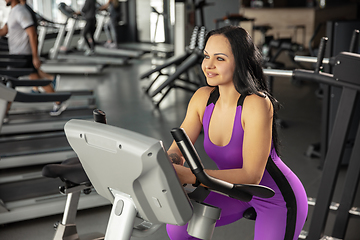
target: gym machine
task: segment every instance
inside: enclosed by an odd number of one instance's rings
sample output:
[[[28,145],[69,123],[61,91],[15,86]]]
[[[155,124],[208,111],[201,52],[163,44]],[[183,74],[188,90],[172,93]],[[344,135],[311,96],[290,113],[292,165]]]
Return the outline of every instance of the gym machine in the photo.
[[[169,76],[169,73],[166,73],[171,70],[169,68],[173,66],[177,67],[187,58],[194,52],[197,44],[197,38],[199,33],[199,27],[195,26],[192,33],[189,46],[187,47],[186,48],[184,53],[180,55],[176,55],[168,59],[162,64],[142,74],[140,77],[141,81],[143,79],[152,77],[152,75],[156,73],[156,77],[151,80],[151,82],[145,90],[145,93],[148,94],[151,88],[158,78],[165,75],[165,76]]]
[[[3,81],[8,81],[10,78],[16,81],[15,77],[22,77],[29,74],[33,73],[33,69],[22,68],[20,69],[17,67],[24,67],[25,64],[24,55],[20,55],[0,54],[0,67],[4,67],[4,69],[0,69],[0,78]],[[95,109],[96,99],[92,90],[78,90],[76,91],[70,91],[72,97],[67,100],[68,105],[67,110],[74,109],[80,110],[81,109]],[[16,114],[23,113],[50,112],[53,107],[53,103],[45,100],[41,102],[39,101],[34,104],[27,103],[15,102],[11,107],[11,111],[9,111],[9,114],[16,113]],[[31,88],[24,88],[19,91],[29,92]],[[56,91],[57,93],[61,93],[63,91]],[[29,85],[25,87],[30,87],[33,85]],[[15,88],[15,86],[12,87]]]
[[[103,71],[104,65],[96,63],[83,62],[77,61],[69,61],[65,59],[46,59],[41,66],[41,70],[45,72],[50,74],[54,73],[63,74],[98,74]],[[39,56],[42,52],[42,50],[45,43],[46,35],[49,29],[55,29],[55,31],[58,31],[57,40],[59,40],[65,32],[65,30],[67,23],[56,23],[49,20],[39,15],[38,24],[38,50]]]
[[[53,117],[49,115],[49,112],[45,111],[31,111],[31,109],[24,110],[27,104],[33,105],[36,102],[45,107],[51,106],[55,102],[63,102],[70,98],[71,93],[67,92],[56,92],[49,94],[39,94],[23,93],[21,101],[16,101],[15,107],[17,107],[17,112],[12,112],[8,116],[9,121],[5,123],[1,123],[2,127],[0,130],[0,136],[4,137],[10,135],[34,133],[54,131],[62,131],[65,123],[69,120],[74,118],[81,119],[92,119],[92,112],[93,108],[91,106],[83,108],[71,107],[65,111],[59,116]],[[52,81],[42,80],[38,82],[31,80],[27,83],[23,80],[18,80],[5,76],[0,76],[0,85],[4,86],[4,83],[9,88],[11,88],[20,95],[21,92],[15,90],[16,87],[29,87],[26,84],[41,86],[46,86],[44,84],[48,85]],[[32,100],[36,95],[36,101]],[[0,96],[1,100],[4,96]],[[61,96],[68,96],[65,98]]]
[[[13,222],[62,213],[65,197],[59,194],[56,190],[60,184],[58,179],[54,180],[50,180],[42,177],[41,171],[42,165],[50,163],[61,162],[65,159],[77,156],[67,142],[64,132],[55,132],[40,133],[29,135],[24,134],[20,135],[6,136],[0,137],[0,168],[1,172],[0,183],[0,224]],[[50,101],[65,101],[70,97],[70,93],[37,94],[18,92],[12,88],[0,83],[0,128],[3,122],[8,102],[21,101],[34,102],[47,100]],[[105,205],[109,203],[97,195],[91,195],[80,202],[79,209]],[[52,81],[46,80],[17,80],[13,79],[11,82],[13,86],[40,85],[47,85]]]
[[[322,66],[327,38],[322,38],[320,45],[316,65],[314,71],[302,70],[295,70],[291,71],[264,69],[265,74],[273,76],[285,76],[294,78],[300,80],[309,80],[328,85],[340,87],[342,92],[327,150],[324,162],[323,172],[316,201],[311,203],[315,205],[308,233],[306,239],[312,240],[327,239],[324,235],[324,231],[327,220],[329,209],[336,209],[336,217],[333,229],[332,236],[340,239],[344,238],[349,219],[351,215],[355,215],[360,216],[359,208],[353,206],[354,200],[360,177],[360,128],[357,129],[356,135],[342,191],[341,199],[339,204],[335,204],[331,203],[340,169],[342,156],[346,145],[346,138],[349,133],[350,125],[354,111],[355,102],[360,90],[360,86],[358,77],[360,73],[359,67],[360,61],[360,55],[354,53],[342,52],[333,58],[334,63],[333,74],[319,72]]]
[[[347,52],[358,53],[359,33],[360,22],[357,20],[352,21],[328,21],[326,24],[326,30],[328,38],[327,46],[325,52],[325,56],[323,60],[323,72],[332,73],[332,70],[335,64],[335,56],[344,51]],[[329,140],[329,136],[332,128],[341,93],[341,88],[323,84],[320,84],[318,92],[322,99],[322,120],[320,141],[309,145],[306,154],[310,157],[316,156],[320,158],[320,169],[323,165],[323,163],[326,154]],[[294,61],[312,63],[314,68],[317,61],[316,57],[296,56]],[[348,145],[343,156],[342,164],[346,165],[350,157],[351,149],[351,144]],[[347,139],[349,143],[354,141],[356,129],[355,131],[356,125],[353,125],[351,132]],[[360,118],[359,111],[356,111],[355,116],[355,120]],[[359,110],[360,102],[358,98],[356,106]]]
[[[62,28],[61,26],[53,48],[50,51],[50,59],[61,59],[74,60],[81,61],[89,63],[89,62],[101,64],[119,65],[123,65],[127,63],[128,57],[123,54],[119,54],[113,55],[119,50],[111,49],[112,52],[111,57],[108,51],[100,54],[100,56],[98,52],[91,56],[84,56],[84,52],[73,52],[69,51],[72,38],[74,34],[76,25],[79,20],[83,20],[82,16],[76,15],[74,10],[69,6],[64,3],[60,3],[58,7],[61,12],[67,17],[66,23],[69,25],[69,20],[71,20],[70,24],[70,30],[66,34],[65,24]],[[61,53],[61,44],[63,44],[62,48],[66,49]],[[102,24],[104,16],[100,16],[102,17]],[[96,52],[96,46],[95,49]]]
[[[96,194],[78,158],[74,156],[74,158],[67,159],[59,164],[49,164],[44,166],[42,170],[42,175],[45,177],[55,179],[60,179],[63,183],[63,185],[59,187],[60,194],[66,196],[66,203],[61,222],[55,223],[56,231],[53,240],[79,239],[84,240],[104,239],[104,234],[100,233],[90,233],[79,236],[77,231],[76,220],[77,211],[84,198],[89,198],[92,193],[92,198],[101,198],[100,201],[105,203],[110,204],[107,200]],[[106,117],[103,111],[96,109],[93,111],[94,121],[96,122],[106,124]]]
[[[191,235],[204,239],[211,239],[216,221],[220,215],[221,209],[189,199],[178,179],[161,141],[127,130],[99,123],[75,119],[69,121],[64,127],[69,143],[76,152],[89,180],[99,194],[107,199],[113,204],[107,229],[104,239],[130,239],[131,236],[144,237],[154,232],[164,223],[183,225],[189,222],[188,230]],[[244,201],[250,201],[255,196],[266,198],[272,197],[275,193],[269,188],[258,185],[234,185],[211,177],[206,174],[193,146],[182,129],[172,129],[172,135],[182,151],[187,162],[199,180],[213,190]],[[140,218],[144,221],[134,228],[135,218]],[[206,191],[203,187],[199,187],[191,193],[197,191]],[[97,161],[99,158],[104,159],[106,163]]]
[[[192,81],[188,74],[191,68],[198,67],[200,62],[203,57],[203,50],[205,42],[205,36],[206,32],[205,27],[201,27],[198,33],[197,38],[197,46],[192,50],[194,46],[195,36],[197,31],[195,27],[194,29],[191,40],[190,52],[173,59],[172,62],[168,62],[163,65],[158,67],[155,72],[159,72],[164,68],[176,63],[177,65],[175,72],[168,77],[163,83],[154,90],[150,92],[150,88],[153,84],[152,82],[146,91],[147,95],[152,99],[159,94],[161,94],[161,98],[154,104],[158,108],[162,101],[173,88],[179,88],[190,92],[194,92],[200,87],[206,85],[205,79],[200,69],[196,69],[199,71],[196,75],[197,81]],[[141,77],[147,77],[151,75],[154,71],[150,71]],[[187,78],[182,78],[181,74],[186,74],[189,76]],[[180,59],[183,62],[179,63]]]

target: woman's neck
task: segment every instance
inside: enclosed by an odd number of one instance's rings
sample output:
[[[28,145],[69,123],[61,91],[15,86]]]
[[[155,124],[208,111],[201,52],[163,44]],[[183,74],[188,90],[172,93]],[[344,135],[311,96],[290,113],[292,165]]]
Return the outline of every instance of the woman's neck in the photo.
[[[235,87],[234,86],[230,87],[226,86],[219,86],[219,93],[220,95],[218,101],[221,105],[227,106],[231,106],[235,104],[237,104],[237,102],[240,96],[240,93],[236,91]]]

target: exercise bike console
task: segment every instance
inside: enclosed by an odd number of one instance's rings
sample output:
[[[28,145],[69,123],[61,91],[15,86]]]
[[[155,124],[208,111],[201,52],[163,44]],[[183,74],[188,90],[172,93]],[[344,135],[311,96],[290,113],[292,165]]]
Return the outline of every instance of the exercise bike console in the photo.
[[[192,216],[193,210],[190,202],[174,171],[172,164],[165,151],[162,142],[131,131],[99,123],[73,119],[66,124],[64,129],[69,143],[77,154],[88,177],[98,193],[113,203],[109,221],[104,239],[128,239],[132,236],[145,236],[155,231],[164,223],[183,225],[187,223]],[[140,230],[134,227],[135,217],[139,217],[148,222],[149,227]]]

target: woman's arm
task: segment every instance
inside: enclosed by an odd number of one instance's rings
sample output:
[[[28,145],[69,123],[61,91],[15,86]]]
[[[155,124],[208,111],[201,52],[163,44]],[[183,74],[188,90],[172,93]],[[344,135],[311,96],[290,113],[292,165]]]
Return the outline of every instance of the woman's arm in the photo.
[[[202,118],[206,105],[207,100],[212,88],[207,87],[203,87],[196,91],[190,101],[188,105],[187,112],[183,122],[180,127],[184,129],[190,139],[191,143],[195,143],[199,135],[202,128]],[[176,166],[175,167],[181,181],[185,183],[190,180],[184,180],[187,179],[193,179],[195,183],[195,176],[191,173],[190,169],[183,167],[185,160],[175,141],[174,140],[167,152],[170,158]]]
[[[254,94],[245,98],[242,113],[242,124],[244,129],[243,152],[243,167],[240,169],[216,170],[204,170],[208,175],[235,184],[259,184],[262,178],[270,151],[272,136],[272,130],[273,108],[269,98],[262,98]],[[184,121],[181,126],[186,132],[192,143],[194,143],[199,135],[202,125],[202,118],[205,108],[207,99],[210,93],[209,88],[205,88],[196,93],[190,101],[187,113]],[[189,168],[182,166],[185,161],[180,151],[174,142],[169,149],[168,153],[175,161],[179,161],[173,156],[178,156],[181,160],[181,165],[173,165],[182,184],[194,184],[197,180]],[[199,101],[205,107],[200,107]]]

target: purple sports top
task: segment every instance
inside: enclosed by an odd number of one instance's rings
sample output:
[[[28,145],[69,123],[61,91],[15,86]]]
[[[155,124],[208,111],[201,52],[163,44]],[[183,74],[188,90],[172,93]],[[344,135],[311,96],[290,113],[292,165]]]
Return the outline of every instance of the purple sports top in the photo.
[[[269,209],[273,209],[276,205],[279,209],[284,209],[285,239],[297,239],[296,237],[300,232],[306,218],[307,212],[307,200],[306,193],[302,184],[295,174],[290,170],[278,156],[273,146],[272,146],[264,173],[260,184],[271,188],[275,191],[275,195],[271,198],[267,199],[263,199],[255,197],[247,204],[255,209],[257,213],[257,220],[265,219],[270,215],[274,215],[274,212],[270,212]],[[204,148],[207,154],[216,164],[219,170],[239,168],[243,167],[243,142],[244,130],[241,123],[242,108],[245,97],[241,96],[239,97],[235,116],[232,135],[229,143],[224,146],[218,146],[212,143],[209,137],[209,125],[214,108],[220,94],[217,87],[210,95],[203,117],[204,141]],[[219,221],[217,225],[224,225],[235,220],[231,215],[235,213],[235,209],[239,209],[239,200],[231,199],[223,208],[230,208],[229,212],[223,211],[224,219]],[[212,193],[208,198],[209,204],[221,204],[225,199],[217,193]],[[227,218],[226,214],[230,215]],[[242,217],[238,215],[237,218]]]

